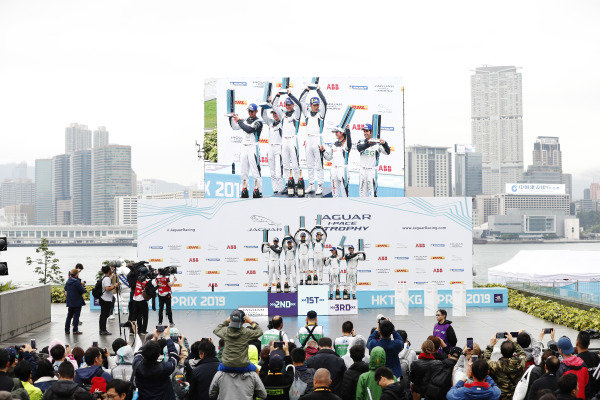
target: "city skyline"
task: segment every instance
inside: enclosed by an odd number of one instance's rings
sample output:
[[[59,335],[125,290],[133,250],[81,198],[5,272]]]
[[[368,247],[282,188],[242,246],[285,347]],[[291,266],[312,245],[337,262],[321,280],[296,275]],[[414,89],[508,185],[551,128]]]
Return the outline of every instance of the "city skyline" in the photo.
[[[405,82],[407,145],[419,143],[447,147],[470,142],[470,74],[481,65],[516,65],[523,75],[523,144],[532,143],[537,136],[560,136],[564,151],[564,169],[587,183],[600,173],[594,150],[600,143],[594,118],[600,106],[600,79],[594,71],[600,60],[600,27],[596,24],[600,3],[585,1],[537,4],[508,1],[501,8],[477,2],[410,4],[392,3],[384,14],[372,6],[364,15],[348,4],[329,3],[320,5],[318,13],[274,2],[272,9],[285,14],[291,31],[305,32],[311,21],[325,19],[320,26],[322,43],[306,58],[302,50],[306,42],[305,34],[274,38],[273,47],[292,46],[299,51],[285,53],[274,63],[270,57],[259,57],[252,65],[231,61],[232,47],[260,49],[259,39],[272,35],[273,16],[247,4],[196,4],[188,0],[166,9],[151,1],[141,6],[112,1],[102,3],[63,1],[52,4],[34,0],[26,3],[8,0],[0,4],[0,35],[8,39],[0,43],[0,68],[0,105],[5,112],[0,127],[6,145],[0,151],[0,158],[8,162],[45,158],[62,152],[57,136],[69,123],[78,121],[92,127],[105,126],[124,143],[136,148],[131,165],[141,178],[155,178],[187,184],[200,182],[194,141],[201,139],[203,127],[203,87],[205,78],[243,74],[247,76],[289,75],[309,70],[322,75],[369,76],[402,76]],[[377,19],[377,29],[355,29],[365,15]],[[253,31],[238,29],[253,15]],[[349,24],[329,24],[327,15],[333,15]],[[348,61],[340,65],[339,50],[348,51]],[[524,165],[531,165],[531,155],[525,150]],[[584,185],[576,183],[574,193],[580,193]],[[241,38],[249,36],[252,40],[242,45]],[[152,163],[157,156],[167,162]],[[437,26],[434,31],[423,26]]]

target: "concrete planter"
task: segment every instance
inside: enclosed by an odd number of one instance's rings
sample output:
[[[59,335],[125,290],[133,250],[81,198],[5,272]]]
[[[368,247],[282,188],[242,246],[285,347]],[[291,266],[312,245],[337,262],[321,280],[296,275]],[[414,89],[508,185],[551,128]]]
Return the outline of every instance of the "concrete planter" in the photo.
[[[51,318],[50,285],[40,285],[40,286],[21,288],[14,290],[0,293],[0,342],[8,340],[23,333],[31,330],[40,326],[51,322]]]

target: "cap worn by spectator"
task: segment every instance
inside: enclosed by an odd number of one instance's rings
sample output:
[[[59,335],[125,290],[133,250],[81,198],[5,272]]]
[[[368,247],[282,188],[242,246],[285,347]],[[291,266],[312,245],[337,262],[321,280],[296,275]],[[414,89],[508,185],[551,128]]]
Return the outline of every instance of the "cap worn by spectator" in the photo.
[[[98,392],[105,393],[106,391],[106,381],[104,378],[100,377],[93,377],[91,381],[91,386],[90,393],[94,393]]]
[[[458,347],[453,347],[450,352],[449,355],[453,357],[459,358],[461,355],[463,351],[462,348]]]
[[[383,319],[385,319],[385,316],[382,314],[378,314],[377,317],[377,322],[378,322]]]
[[[230,318],[230,322],[229,326],[233,328],[241,328],[244,322],[245,317],[243,311],[239,310],[235,310],[231,313]]]
[[[269,370],[273,372],[281,372],[284,366],[284,358],[279,354],[274,354],[276,355],[271,355],[269,359]]]
[[[557,344],[558,348],[562,351],[563,354],[568,355],[573,354],[574,352],[574,348],[569,338],[565,336],[563,336],[558,340]]]

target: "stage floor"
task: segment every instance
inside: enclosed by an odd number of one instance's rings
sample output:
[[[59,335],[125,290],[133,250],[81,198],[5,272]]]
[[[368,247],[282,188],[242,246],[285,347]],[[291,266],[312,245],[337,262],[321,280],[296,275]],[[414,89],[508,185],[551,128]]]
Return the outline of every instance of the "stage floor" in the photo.
[[[467,337],[474,337],[475,341],[481,345],[487,345],[491,337],[498,331],[516,331],[523,329],[537,336],[543,327],[556,327],[556,339],[567,334],[574,342],[577,331],[542,320],[513,309],[483,308],[469,308],[467,317],[448,318],[453,321],[453,326],[459,341],[458,345],[463,347]],[[47,346],[52,339],[60,339],[74,346],[89,347],[94,340],[99,340],[99,344],[110,348],[112,341],[119,336],[118,319],[108,321],[108,328],[114,335],[98,337],[98,323],[99,311],[91,311],[86,308],[82,311],[83,324],[79,329],[84,332],[81,336],[65,335],[64,324],[67,308],[62,304],[52,304],[52,322],[0,344],[3,346],[29,343],[30,339],[36,339],[39,347]],[[421,309],[412,309],[409,316],[393,316],[393,309],[361,309],[357,315],[327,316],[319,317],[319,324],[324,326],[327,337],[334,338],[341,335],[341,324],[347,320],[353,321],[355,333],[368,337],[370,331],[376,324],[376,316],[380,313],[390,317],[397,329],[407,330],[409,341],[418,346],[432,333],[435,317],[424,317]],[[192,341],[209,336],[216,340],[212,332],[217,325],[228,317],[229,312],[222,310],[191,311],[179,310],[173,312],[174,322],[181,332]],[[304,317],[284,317],[284,329],[290,337],[295,337],[298,328],[304,325]],[[150,311],[149,332],[157,323],[157,312]],[[258,317],[254,319],[266,330],[267,317]],[[600,340],[593,340],[591,348],[600,348]],[[546,336],[544,342],[550,337]]]

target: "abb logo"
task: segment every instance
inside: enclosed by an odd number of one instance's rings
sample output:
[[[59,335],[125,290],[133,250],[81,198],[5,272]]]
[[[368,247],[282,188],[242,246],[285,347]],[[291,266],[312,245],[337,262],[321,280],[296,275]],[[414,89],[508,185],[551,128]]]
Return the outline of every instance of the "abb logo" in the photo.
[[[340,269],[340,273],[347,273],[347,270],[345,269]]]
[[[364,126],[364,124],[353,124],[352,126],[352,130],[362,130]]]
[[[247,101],[245,100],[236,100],[235,103],[237,105],[247,105]]]
[[[256,274],[256,270],[247,270],[246,273],[247,274],[255,275]]]
[[[211,288],[218,287],[218,284],[216,283],[210,283],[209,282],[208,287],[213,287]]]
[[[268,163],[268,158],[263,156],[260,157],[260,162],[263,163]]]
[[[443,269],[441,268],[434,268],[432,272],[435,273],[442,273],[443,271]]]
[[[238,248],[235,246],[237,245],[228,245],[227,248],[229,250]]]
[[[189,262],[197,262],[200,260],[197,258],[191,258],[190,257]]]
[[[397,281],[397,283],[401,284],[405,284],[408,282],[406,281]]]
[[[378,169],[379,172],[392,172],[392,167],[388,165],[380,165]]]
[[[351,105],[351,107],[357,110],[368,110],[368,109],[367,105]]]
[[[388,259],[388,257],[386,256],[382,256],[378,257],[378,260],[383,261],[389,260]]]
[[[339,90],[339,84],[328,84],[327,86],[327,90]]]
[[[425,244],[423,243],[417,243],[415,247],[418,248],[424,248],[425,246]]]

